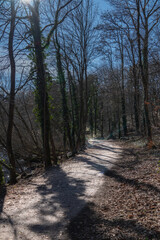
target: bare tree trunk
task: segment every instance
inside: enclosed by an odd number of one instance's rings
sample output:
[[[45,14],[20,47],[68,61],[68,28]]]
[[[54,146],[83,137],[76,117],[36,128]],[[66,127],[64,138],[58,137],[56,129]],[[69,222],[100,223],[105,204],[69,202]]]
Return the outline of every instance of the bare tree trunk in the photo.
[[[149,106],[148,87],[148,79],[149,75],[148,70],[148,40],[149,36],[148,29],[148,20],[146,16],[145,21],[145,36],[143,42],[143,54],[141,51],[141,46],[140,27],[140,2],[141,1],[137,0],[137,15],[138,13],[137,20],[137,33],[138,45],[139,57],[139,61],[141,72],[142,81],[143,85],[144,93],[144,105],[145,119],[147,130],[148,139],[148,143],[151,144],[152,142],[152,131],[150,119],[149,114]],[[142,54],[143,56],[143,63],[142,60]]]
[[[72,154],[74,155],[76,152],[75,146],[75,142],[76,126],[75,111],[74,96],[72,95],[74,95],[72,87],[72,77],[68,67],[68,64],[67,66],[68,77],[69,87],[70,96],[71,106],[72,120],[71,129],[71,133],[72,143],[73,149]]]
[[[88,81],[87,66],[86,51],[86,42],[84,42],[84,48],[83,52],[84,50],[83,56],[84,54],[84,77],[85,75],[84,79],[85,83],[84,86],[85,84],[84,99],[84,110],[83,125],[83,140],[82,140],[84,147],[86,143],[85,144],[86,130],[86,126],[88,118]]]
[[[67,102],[66,87],[66,82],[64,74],[62,67],[61,57],[60,52],[60,46],[58,42],[57,36],[56,36],[57,58],[57,65],[58,75],[60,86],[62,98],[62,106],[63,116],[64,132],[64,136],[67,135],[69,142],[70,148],[72,152],[74,151],[73,147],[71,134],[71,130],[69,122],[69,114]]]
[[[83,68],[82,71],[80,79],[80,127],[79,131],[80,129],[79,133],[80,147],[82,147],[83,143],[84,129],[84,125],[83,127],[84,121],[84,110],[85,112],[84,106],[85,102],[84,101],[84,87]]]
[[[136,130],[138,134],[139,132],[139,118],[138,103],[138,93],[139,83],[137,79],[136,66],[134,52],[133,44],[131,40],[130,39],[131,49],[133,62],[132,73],[133,71],[134,87],[134,112],[135,118]]]
[[[89,102],[89,120],[90,130],[91,136],[93,139],[93,131],[94,127],[93,112],[94,107],[93,104],[93,97],[91,94]]]
[[[54,164],[57,164],[57,159],[56,150],[54,142],[52,135],[52,133],[50,133],[50,140],[52,153],[53,159]]]
[[[70,73],[68,62],[67,64],[67,70],[68,74],[69,88],[71,101],[72,117],[72,125],[71,136],[72,140],[73,150],[72,154],[74,155],[77,152],[78,148],[78,144],[76,142],[79,136],[79,127],[80,129],[79,122],[79,108],[77,100],[76,89],[76,83],[74,81],[74,76],[72,76],[71,71]]]
[[[67,66],[68,76],[70,92],[71,101],[72,111],[72,138],[73,150],[74,148],[73,154],[75,154],[76,153],[78,149],[76,147],[76,137],[78,137],[79,129],[79,109],[77,101],[76,90],[76,85],[74,81],[74,77],[72,77],[71,72],[70,72],[68,67]]]
[[[11,2],[11,20],[9,38],[9,45],[8,43],[9,50],[9,54],[11,74],[11,86],[10,90],[9,109],[8,119],[7,138],[7,150],[10,163],[12,167],[10,169],[10,183],[12,184],[16,183],[16,166],[15,161],[12,144],[12,137],[13,129],[14,121],[13,123],[14,117],[15,99],[15,87],[16,69],[14,56],[13,49],[13,43],[15,27],[16,14],[15,5],[15,1],[13,0]]]
[[[97,104],[97,91],[94,97],[94,134],[96,137],[97,133],[97,112],[98,111],[97,107],[98,109]]]
[[[104,138],[104,120],[103,107],[103,101],[101,104],[101,138]]]
[[[124,67],[123,60],[124,62],[123,57],[122,55],[122,93],[121,97],[122,111],[122,118],[123,126],[124,136],[126,136],[128,131],[127,130],[127,123],[126,110],[125,101],[125,97],[124,82]]]
[[[138,103],[137,92],[137,88],[135,83],[134,101],[134,110],[135,120],[136,128],[136,132],[139,133],[139,116],[138,105],[137,101]]]
[[[34,8],[30,7],[31,13],[32,11],[31,23],[32,33],[34,41],[35,54],[36,58],[36,67],[37,73],[36,86],[38,95],[37,97],[40,119],[43,144],[44,155],[45,165],[46,168],[50,166],[51,166],[50,149],[49,141],[50,139],[50,119],[49,106],[48,99],[47,84],[45,71],[44,62],[44,54],[42,46],[41,37],[41,33],[39,17],[39,1],[36,0],[34,3]]]
[[[121,36],[118,36],[118,42],[120,50],[121,60],[121,90],[122,88],[121,93],[121,98],[122,114],[122,120],[123,126],[124,136],[126,136],[128,131],[127,130],[127,121],[126,110],[125,95],[124,77],[124,50],[123,39],[123,35],[119,35]]]

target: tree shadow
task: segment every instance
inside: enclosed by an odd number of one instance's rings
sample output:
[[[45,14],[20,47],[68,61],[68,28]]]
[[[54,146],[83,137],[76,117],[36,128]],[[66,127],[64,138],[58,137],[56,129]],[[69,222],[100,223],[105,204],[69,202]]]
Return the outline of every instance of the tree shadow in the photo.
[[[53,175],[53,169],[47,172],[44,177],[45,179],[45,183],[37,186],[37,193],[41,195],[41,200],[36,205],[32,206],[38,210],[37,217],[39,222],[35,224],[30,224],[29,229],[33,232],[37,234],[43,235],[48,237],[48,239],[59,239],[62,237],[64,229],[69,220],[77,214],[83,208],[85,204],[85,200],[83,200],[83,196],[85,191],[85,185],[83,181],[77,178],[73,178],[68,175],[60,168],[55,170]]]
[[[93,155],[88,153],[85,154],[96,159],[103,163],[104,161],[106,163],[107,162],[112,165],[115,166],[122,168],[123,168],[125,167],[115,162],[109,161],[108,159],[111,159],[115,160],[115,161],[118,159],[110,156],[108,157],[104,155],[98,154],[93,153],[95,154]],[[101,158],[105,158],[103,157],[107,158],[107,159],[103,159]],[[95,156],[96,155],[100,156],[99,157]]]
[[[123,183],[133,186],[137,187],[135,188],[141,191],[148,192],[148,190],[153,192],[157,194],[157,193],[160,194],[160,189],[156,187],[151,184],[142,182],[137,181],[139,180],[126,178],[116,172],[117,171],[111,170],[109,170],[105,172],[105,175],[111,177],[109,178],[113,178],[118,182]]]
[[[68,227],[66,236],[71,240],[84,240],[89,239],[100,240],[98,239],[105,240],[138,240],[147,239],[152,240],[150,239],[159,240],[160,238],[160,232],[149,229],[136,221],[137,220],[126,220],[122,218],[105,219],[107,218],[99,211],[95,211],[94,206],[95,205],[89,204],[80,212],[78,216],[73,219],[72,220]],[[114,228],[114,233],[113,231]]]
[[[82,210],[80,210],[86,203],[83,197],[85,193],[85,182],[77,178],[74,178],[64,172],[61,168],[57,169],[54,175],[52,170],[49,174],[49,171],[45,176],[45,184],[37,186],[37,191],[41,196],[40,202],[33,207],[38,207],[38,214],[39,224],[30,224],[29,229],[37,234],[45,235],[50,239],[69,239],[73,240],[84,239],[123,239],[127,240],[136,239],[145,239],[146,237],[160,239],[160,232],[153,232],[134,220],[116,219],[108,220],[110,219],[104,219],[95,212],[89,204]],[[109,170],[105,164],[104,166],[104,160],[98,157],[88,153],[86,158],[83,154],[76,157],[76,161],[85,163],[88,168],[97,170],[97,172],[103,172],[105,175],[115,179],[116,181],[136,186],[139,190],[147,192],[149,190],[159,194],[160,190],[152,185],[125,178],[117,173],[113,170]],[[118,153],[121,158],[124,156],[121,151],[113,147],[106,147],[94,145],[94,149],[105,150],[114,153]],[[118,228],[128,231],[122,237],[119,230],[117,238],[112,237],[107,230],[111,228]],[[68,236],[65,237],[66,224],[68,224]],[[107,163],[120,167],[117,164],[106,160]],[[103,230],[100,226],[105,224],[105,236]],[[58,177],[56,177],[56,172],[59,170]],[[94,161],[93,162],[93,157],[98,160]],[[59,210],[63,208],[63,213]],[[113,161],[117,159],[113,157]],[[138,164],[136,160],[134,164]],[[141,238],[134,237],[135,235]],[[78,168],[76,172],[78,175]],[[71,222],[68,221],[72,218]]]
[[[134,160],[132,160],[132,162],[127,160],[126,158],[125,162],[125,166],[122,162],[122,165],[121,163],[119,164],[115,162],[107,160],[108,159],[103,159],[101,158],[106,158],[115,160],[117,159],[111,156],[108,157],[108,156],[101,154],[95,154],[94,152],[94,155],[92,155],[88,153],[85,153],[88,155],[93,157],[97,159],[101,162],[106,162],[106,161],[114,166],[116,166],[120,168],[127,169],[131,169],[133,170],[135,166],[138,166],[136,165],[141,164],[141,159],[140,161],[137,155],[133,153],[133,155],[131,152],[130,157],[131,155],[134,156]],[[125,149],[119,156],[119,160],[122,160],[125,156]]]
[[[100,173],[104,173],[108,170],[107,166],[104,166],[103,163],[99,164],[98,164],[95,162],[90,161],[89,159],[82,156],[79,156],[75,158],[80,162],[86,163],[87,164],[87,168],[90,169],[97,170],[97,173],[102,172]],[[109,161],[108,164],[110,164]],[[112,165],[114,164],[113,162]]]
[[[0,218],[0,225],[4,224],[4,223],[9,226],[10,226],[10,227],[12,234],[12,239],[17,240],[18,239],[17,236],[17,229],[15,224],[10,216],[4,212],[3,211],[3,216],[4,217]],[[23,239],[26,240],[28,239]],[[5,239],[7,239],[6,237]]]
[[[105,165],[98,164],[94,162],[90,161],[86,158],[82,157],[78,157],[78,160],[81,161],[82,161],[89,165],[87,166],[90,168],[95,169],[99,171],[103,171],[104,175],[108,176],[115,179],[118,182],[128,184],[132,186],[134,186],[141,191],[148,192],[148,190],[149,190],[156,193],[160,193],[160,192],[159,188],[156,187],[151,184],[142,182],[139,182],[139,181],[135,179],[131,179],[123,177],[123,176],[118,174],[115,170],[111,170],[106,167],[103,166]],[[116,164],[111,162],[112,165],[114,165],[119,168],[119,165]],[[95,157],[99,160],[101,160],[102,159]],[[107,162],[109,161],[107,160],[106,160]],[[110,161],[109,162],[110,164]]]
[[[33,186],[36,190],[36,195],[37,199],[32,199],[31,204],[17,209],[16,215],[20,215],[19,219],[23,222],[25,229],[34,235],[29,239],[34,239],[34,236],[36,236],[36,240],[38,235],[40,239],[63,239],[63,235],[65,231],[67,225],[70,225],[70,219],[74,218],[78,214],[81,212],[82,208],[86,205],[87,201],[85,196],[86,190],[86,185],[87,179],[80,178],[78,174],[82,171],[78,169],[76,164],[76,169],[74,169],[74,164],[72,164],[72,167],[70,167],[69,171],[65,172],[62,167],[52,168],[46,172],[43,176],[40,181],[33,182]],[[86,167],[92,170],[97,170],[95,171],[87,172],[88,176],[90,174],[90,178],[94,178],[96,174],[103,173],[101,174],[112,172],[108,170],[108,166],[110,167],[113,165],[119,168],[119,166],[116,162],[117,159],[123,157],[122,152],[123,151],[119,151],[120,148],[106,146],[101,148],[101,145],[94,145],[95,152],[97,150],[105,150],[109,158],[112,158],[113,161],[109,161],[97,156],[91,154],[89,151],[83,154],[76,156],[75,161],[79,163],[85,163]],[[114,174],[112,177],[117,178],[117,181],[124,181],[123,177],[119,180],[118,176]],[[118,154],[117,158],[108,154],[111,152]],[[32,214],[25,215],[28,210]],[[23,237],[22,239],[27,239],[27,235]],[[99,155],[104,158],[106,155]],[[71,236],[71,239],[78,239]],[[140,183],[140,188],[143,186]],[[27,221],[25,218],[27,215]]]
[[[113,167],[118,167],[126,169],[132,169],[132,170],[139,164],[141,164],[141,160],[139,159],[139,155],[135,153],[134,149],[123,148],[123,152],[121,149],[122,148],[112,145],[114,146],[107,146],[103,144],[103,141],[102,144],[93,145],[92,148],[99,150],[102,150],[108,152],[106,155],[99,153],[94,153],[94,155],[90,154],[91,153],[86,153],[86,155],[89,155],[95,158],[101,162],[104,161],[109,161],[107,162],[113,165]],[[125,158],[125,164],[121,163],[120,164],[116,163],[117,158],[113,157],[110,153],[114,153],[118,154],[118,159],[120,160],[124,160]],[[130,161],[129,159],[129,162],[127,156],[133,156],[134,160]],[[112,160],[114,161],[110,161],[108,160],[103,158],[113,159]],[[122,151],[119,151],[120,150]]]
[[[2,202],[1,200],[1,211],[3,214],[1,219],[0,217],[0,223],[1,227],[5,226],[6,229],[9,229],[10,238],[16,240],[21,238],[25,240],[30,239],[49,239],[61,239],[65,228],[68,223],[70,219],[77,215],[80,210],[85,206],[86,202],[83,197],[85,193],[85,182],[77,177],[73,178],[70,174],[72,172],[72,168],[69,174],[65,173],[62,168],[56,167],[58,168],[52,168],[43,175],[44,179],[43,183],[39,182],[32,183],[31,186],[36,189],[36,195],[34,196],[39,199],[29,199],[30,203],[31,204],[27,205],[26,201],[22,207],[22,202],[20,208],[15,209],[13,216],[3,211],[4,197]],[[2,234],[5,234],[6,230],[2,228]]]
[[[0,225],[1,227],[4,223],[5,224],[10,226],[12,230],[11,231],[13,232],[13,236],[14,240],[17,240],[17,232],[14,222],[13,222],[11,217],[3,211],[3,209],[5,198],[7,191],[6,186],[0,186]]]
[[[102,145],[97,144],[99,145],[93,145],[92,149],[93,148],[98,150],[102,150],[111,151],[112,152],[121,154],[123,152],[121,151],[117,151],[122,149],[120,148],[112,147],[108,147],[108,146],[101,144]]]
[[[52,169],[46,173],[44,177],[45,181],[42,185],[37,185],[37,191],[41,198],[37,205],[34,205],[34,208],[38,208],[38,212],[37,216],[40,221],[36,224],[30,224],[29,228],[33,232],[37,234],[46,235],[50,239],[61,239],[66,226],[73,217],[77,215],[86,204],[87,202],[84,197],[86,189],[86,179],[85,181],[78,177],[79,171],[78,167],[76,170],[71,168],[70,172],[66,173],[61,167],[56,169]],[[79,163],[85,163],[86,167],[97,171],[94,171],[94,174],[103,173],[109,169],[106,167],[107,164],[111,165],[111,162],[106,162],[106,166],[103,161],[100,162],[100,157],[93,161],[93,156],[85,152],[84,155],[82,154],[75,157],[75,161]],[[107,147],[105,152],[110,151],[117,153],[117,149]],[[99,149],[100,146],[94,145],[94,149]],[[117,159],[113,157],[113,161],[116,161]],[[91,175],[93,174],[92,170]]]

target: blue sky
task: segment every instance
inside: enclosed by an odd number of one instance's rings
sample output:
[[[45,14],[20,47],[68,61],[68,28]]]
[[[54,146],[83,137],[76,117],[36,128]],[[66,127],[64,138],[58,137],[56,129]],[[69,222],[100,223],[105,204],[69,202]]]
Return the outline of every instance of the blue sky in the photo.
[[[108,5],[106,0],[94,0],[95,4],[98,5],[100,11],[104,11],[108,9]]]
[[[101,10],[104,10],[107,6],[107,4],[105,0],[94,0],[96,4],[98,4]]]
[[[107,0],[93,0],[94,3],[96,7],[97,16],[96,19],[97,17],[97,22],[101,21],[100,20],[100,16],[101,14],[109,9],[109,3],[108,5]],[[98,12],[97,10],[98,7]]]
[[[105,12],[105,11],[109,10],[109,7],[110,9],[108,2],[107,4],[107,0],[93,0],[95,4],[98,8],[98,13],[97,18],[98,16],[97,20],[101,19],[100,18],[101,13]]]

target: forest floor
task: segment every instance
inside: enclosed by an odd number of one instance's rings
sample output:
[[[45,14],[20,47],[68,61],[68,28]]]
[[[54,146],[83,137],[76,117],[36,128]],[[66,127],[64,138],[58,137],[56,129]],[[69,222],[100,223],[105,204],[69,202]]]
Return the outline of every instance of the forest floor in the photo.
[[[160,240],[160,149],[148,150],[143,139],[119,142],[116,144],[121,147],[123,151],[116,167],[116,164],[112,169],[107,171],[104,183],[96,194],[95,197],[94,202],[87,204],[83,210],[73,219],[68,228],[69,239],[78,240],[88,240],[86,239],[100,240]]]
[[[0,209],[1,216],[0,221],[0,239],[3,240],[32,240],[30,239],[39,240],[45,239],[60,240],[85,240],[89,239],[98,240],[109,239],[118,240],[124,240],[139,239],[149,240],[153,239],[160,240],[160,175],[158,161],[160,154],[160,150],[147,150],[146,147],[137,145],[137,141],[118,142],[102,140],[90,140],[88,149],[74,158],[67,161],[57,168],[52,168],[46,172],[41,172],[34,176],[28,179],[22,180],[13,187],[9,185],[5,198],[1,200]]]

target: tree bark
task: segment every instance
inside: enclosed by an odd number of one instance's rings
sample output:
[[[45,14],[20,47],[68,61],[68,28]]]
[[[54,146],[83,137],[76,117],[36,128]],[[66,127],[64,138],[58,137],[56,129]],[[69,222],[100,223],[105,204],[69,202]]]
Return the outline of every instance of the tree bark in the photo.
[[[101,138],[104,138],[104,120],[103,107],[103,101],[101,104]]]
[[[50,149],[49,141],[50,139],[50,120],[49,105],[48,100],[47,83],[45,71],[44,60],[44,54],[42,46],[41,37],[41,33],[39,15],[39,1],[35,1],[34,4],[34,8],[30,7],[32,13],[31,20],[31,26],[34,43],[36,61],[36,65],[37,77],[36,81],[37,97],[38,98],[37,102],[39,110],[39,114],[41,126],[41,130],[43,143],[44,159],[46,168],[50,166],[51,166]]]
[[[123,39],[123,35],[119,35],[121,36],[118,36],[118,42],[120,50],[121,60],[121,90],[122,88],[121,93],[121,98],[122,114],[122,120],[123,126],[124,136],[126,136],[128,131],[127,130],[127,121],[126,110],[125,95],[124,77],[124,50]]]
[[[11,86],[10,90],[9,107],[8,121],[7,136],[7,148],[8,156],[10,163],[12,167],[10,169],[10,183],[12,184],[16,183],[16,167],[14,153],[13,154],[12,138],[14,121],[14,117],[15,99],[15,84],[16,72],[16,68],[13,50],[13,44],[15,28],[16,14],[15,5],[15,1],[13,0],[11,0],[11,20],[9,37],[9,41],[8,45],[9,53],[10,64],[11,74]]]
[[[135,120],[136,130],[138,134],[139,132],[140,125],[139,122],[139,117],[138,102],[139,99],[138,98],[139,90],[138,92],[139,88],[139,83],[137,79],[137,72],[135,59],[134,50],[133,44],[133,40],[129,39],[131,47],[131,51],[132,55],[133,65],[132,69],[134,84],[134,112]]]
[[[66,83],[64,74],[62,66],[60,51],[60,46],[58,42],[57,36],[56,35],[57,55],[57,65],[58,75],[60,86],[62,98],[62,105],[63,117],[64,131],[64,135],[67,135],[67,139],[68,138],[71,151],[74,152],[72,141],[71,132],[71,130],[69,122],[69,114],[67,102],[66,87]]]
[[[152,131],[150,118],[149,113],[149,106],[148,87],[149,76],[148,69],[148,40],[149,36],[148,27],[148,19],[145,15],[145,34],[143,42],[143,52],[141,52],[141,45],[140,26],[140,2],[141,1],[137,0],[137,37],[138,43],[139,59],[139,63],[141,72],[141,76],[143,85],[144,93],[144,104],[145,120],[147,129],[148,141],[149,144],[152,143]],[[142,59],[142,55],[143,57],[143,62]]]
[[[122,71],[121,69],[122,73],[122,93],[121,97],[122,111],[122,118],[123,126],[124,136],[126,136],[128,131],[127,130],[127,123],[126,110],[125,101],[125,97],[124,82],[124,64],[123,55],[122,57]]]

